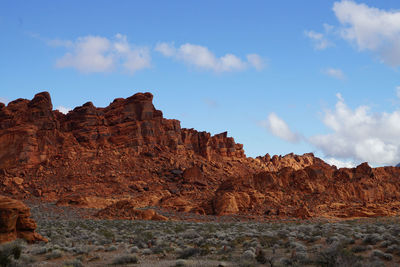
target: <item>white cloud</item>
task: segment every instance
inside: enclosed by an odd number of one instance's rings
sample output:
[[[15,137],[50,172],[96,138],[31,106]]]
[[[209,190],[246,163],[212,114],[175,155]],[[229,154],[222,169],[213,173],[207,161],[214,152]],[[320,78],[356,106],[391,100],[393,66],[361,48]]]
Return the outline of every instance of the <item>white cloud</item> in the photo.
[[[96,36],[87,36],[85,37],[79,37],[72,47],[72,51],[67,53],[61,58],[57,60],[56,66],[61,68],[70,67],[75,68],[81,72],[87,73],[94,72],[107,72],[113,70],[115,66],[115,60],[114,56],[111,52],[111,42],[107,38]]]
[[[340,80],[344,80],[345,78],[345,76],[342,70],[340,69],[330,68],[328,68],[322,71],[322,72],[327,75]]]
[[[400,86],[397,86],[396,89],[396,94],[399,99],[400,97]]]
[[[330,157],[342,159],[352,159],[356,162],[362,162],[366,161],[373,165],[394,165],[400,162],[400,110],[393,111],[392,113],[371,113],[369,106],[360,106],[353,110],[346,105],[342,96],[338,94],[338,100],[334,111],[326,111],[323,122],[331,131],[331,133],[313,136],[308,140],[324,153],[326,157]]]
[[[155,51],[159,52],[165,56],[167,57],[171,57],[175,55],[176,51],[176,50],[173,43],[167,43],[163,42],[165,43],[158,43],[155,48]]]
[[[342,37],[343,38],[355,44],[360,51],[370,51],[376,53],[383,62],[392,66],[400,66],[400,11],[390,10],[389,11],[367,6],[366,4],[358,4],[353,1],[343,0],[342,1],[334,3],[333,10],[337,18],[342,25],[339,31]]]
[[[117,41],[113,44],[118,57],[122,58],[123,63],[122,63],[125,68],[131,73],[133,73],[141,69],[149,68],[151,65],[151,59],[150,52],[149,48],[145,47],[139,47],[131,48],[130,44],[129,44],[125,35],[117,34],[116,37]]]
[[[265,64],[261,57],[257,54],[249,54],[246,56],[248,63],[252,66],[257,70],[259,71],[263,69],[265,65]]]
[[[119,68],[120,67],[132,74],[139,70],[151,67],[151,59],[149,49],[146,47],[133,47],[129,44],[125,35],[117,34],[113,40],[99,36],[90,36],[80,37],[75,41],[51,40],[47,42],[49,45],[56,46],[62,46],[69,50],[63,57],[57,60],[56,67],[63,68],[69,67],[74,68],[83,73],[104,72],[110,72]]]
[[[247,55],[247,61],[243,61],[235,55],[231,54],[227,54],[217,58],[207,47],[186,43],[177,48],[176,49],[173,43],[158,43],[154,49],[167,57],[171,57],[184,62],[189,65],[192,65],[201,69],[210,70],[217,72],[241,71],[251,66],[258,70],[262,69],[264,64],[260,56],[256,54],[251,54]]]
[[[8,104],[8,100],[5,98],[0,97],[0,102],[5,104],[6,106]]]
[[[291,130],[284,120],[279,117],[274,113],[270,113],[267,119],[267,120],[261,122],[261,126],[265,127],[266,128],[274,135],[286,141],[293,143],[300,141],[300,136],[296,133],[292,132]]]
[[[71,112],[71,108],[69,108],[62,106],[58,106],[56,109],[62,113],[65,114],[67,114],[70,110]]]
[[[341,160],[333,158],[325,158],[324,161],[329,164],[332,165],[334,165],[339,168],[351,168],[356,166],[357,164],[350,160]]]
[[[306,37],[310,38],[312,41],[314,45],[314,48],[318,50],[323,50],[327,48],[328,47],[334,45],[326,38],[325,34],[316,32],[314,31],[305,31],[304,33]],[[331,29],[329,25],[325,24],[326,25],[325,27],[326,31],[329,31]]]

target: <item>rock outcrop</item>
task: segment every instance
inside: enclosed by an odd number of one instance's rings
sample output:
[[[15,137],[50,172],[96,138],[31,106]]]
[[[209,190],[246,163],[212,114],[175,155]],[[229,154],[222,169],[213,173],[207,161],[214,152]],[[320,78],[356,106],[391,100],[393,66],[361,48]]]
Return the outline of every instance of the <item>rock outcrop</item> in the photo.
[[[295,217],[304,218],[324,216],[345,218],[396,215],[400,215],[400,168],[390,167],[372,169],[366,163],[352,169],[338,169],[327,164],[312,154],[277,156],[266,155],[255,159],[246,157],[242,145],[236,143],[226,132],[215,135],[181,127],[179,120],[165,119],[162,112],[154,107],[152,93],[138,93],[125,99],[117,98],[106,108],[99,108],[88,102],[65,114],[53,110],[50,95],[44,92],[36,95],[32,100],[20,99],[11,102],[6,106],[0,103],[0,192],[20,198],[38,197],[45,201],[57,201],[57,205],[68,205],[105,209],[100,215],[111,217],[119,215],[111,212],[112,208],[122,209],[127,218],[150,218],[154,215],[142,214],[145,207],[156,206],[171,211],[218,215],[245,214],[263,217]]]
[[[41,241],[47,242],[47,240],[39,234],[35,232],[36,224],[34,220],[30,216],[30,212],[29,208],[20,201],[15,200],[4,196],[0,196],[0,243],[12,241],[18,238],[24,239],[30,243]]]
[[[166,217],[159,214],[153,209],[145,209],[141,210],[135,208],[135,203],[128,200],[122,200],[108,206],[97,213],[96,216],[103,219],[107,218],[112,219],[140,220],[149,220],[164,221],[168,220]]]
[[[34,167],[49,160],[53,157],[67,152],[71,155],[83,150],[105,148],[121,149],[128,148],[136,155],[143,153],[156,153],[160,150],[168,150],[176,153],[185,152],[192,152],[210,159],[216,157],[222,157],[241,158],[245,157],[242,145],[235,143],[232,138],[227,137],[227,132],[213,136],[206,132],[198,132],[192,129],[181,129],[179,121],[164,119],[161,111],[155,109],[152,103],[153,95],[149,93],[138,93],[126,99],[115,99],[107,108],[96,108],[90,101],[64,115],[57,111],[53,111],[50,96],[47,92],[36,94],[32,100],[20,99],[11,102],[6,106],[0,107],[0,168],[9,168],[23,163],[26,168]]]
[[[366,162],[354,168],[350,169],[346,168],[338,169],[318,160],[319,164],[310,165],[302,169],[297,169],[290,167],[285,167],[277,171],[266,171],[257,173],[250,177],[237,177],[228,179],[220,185],[213,199],[214,210],[217,215],[238,214],[255,214],[259,215],[296,217],[300,218],[319,217],[332,217],[341,218],[364,217],[393,216],[400,214],[400,169],[395,167],[385,167],[372,169]]]

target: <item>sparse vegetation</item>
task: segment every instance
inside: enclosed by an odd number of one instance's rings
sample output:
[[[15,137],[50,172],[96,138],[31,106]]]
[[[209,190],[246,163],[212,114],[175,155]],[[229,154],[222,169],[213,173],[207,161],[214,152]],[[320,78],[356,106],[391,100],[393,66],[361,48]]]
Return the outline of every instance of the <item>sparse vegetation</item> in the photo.
[[[139,261],[136,255],[132,255],[126,254],[124,255],[119,255],[114,258],[112,262],[113,265],[133,264],[135,264],[139,262]]]
[[[22,245],[20,240],[16,240],[16,241],[8,243],[6,243],[0,246],[0,265],[1,267],[5,267],[10,266],[13,261],[13,260],[17,260],[20,258],[22,250]]]
[[[108,265],[133,265],[137,263],[155,266],[381,266],[385,263],[395,265],[400,262],[399,218],[392,218],[330,222],[320,220],[314,221],[238,222],[218,223],[214,222],[154,221],[98,220],[77,218],[65,211],[68,216],[54,219],[48,216],[40,217],[40,213],[33,210],[38,226],[38,232],[51,240],[46,244],[22,245],[19,260],[9,254],[7,265],[40,267],[45,260],[52,266],[72,267]]]

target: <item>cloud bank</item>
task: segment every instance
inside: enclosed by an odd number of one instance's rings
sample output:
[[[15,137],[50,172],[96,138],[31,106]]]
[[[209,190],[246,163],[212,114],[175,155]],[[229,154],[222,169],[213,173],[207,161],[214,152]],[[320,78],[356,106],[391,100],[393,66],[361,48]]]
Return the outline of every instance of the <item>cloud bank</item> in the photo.
[[[312,136],[308,141],[322,151],[326,157],[345,159],[352,159],[357,162],[368,162],[373,165],[396,165],[400,160],[400,110],[393,111],[392,113],[371,113],[369,106],[360,106],[354,109],[349,108],[340,94],[337,94],[338,101],[333,111],[327,111],[322,122],[330,129],[331,133]]]
[[[155,50],[163,55],[183,62],[189,65],[194,66],[200,69],[209,70],[220,73],[221,72],[241,71],[251,67],[255,68],[256,70],[260,70],[264,68],[265,64],[260,56],[256,54],[248,54],[245,61],[233,54],[225,54],[224,56],[218,57],[207,48],[208,47],[187,43],[176,48],[173,43],[167,43],[163,42],[156,45]]]
[[[386,64],[396,67],[400,65],[400,11],[396,10],[384,10],[372,7],[365,4],[359,4],[353,1],[344,0],[339,2],[334,2],[333,9],[335,15],[341,24],[338,30],[342,38],[352,43],[361,51],[368,51],[373,53]]]
[[[63,40],[53,40],[46,42],[52,46],[58,46],[63,47],[69,51],[56,61],[56,66],[60,68],[73,68],[83,73],[109,72],[121,69],[131,74],[151,66],[151,59],[149,47],[139,47],[131,45],[127,40],[126,36],[118,33],[112,40],[105,37],[88,35],[89,36],[79,37],[75,41]]]

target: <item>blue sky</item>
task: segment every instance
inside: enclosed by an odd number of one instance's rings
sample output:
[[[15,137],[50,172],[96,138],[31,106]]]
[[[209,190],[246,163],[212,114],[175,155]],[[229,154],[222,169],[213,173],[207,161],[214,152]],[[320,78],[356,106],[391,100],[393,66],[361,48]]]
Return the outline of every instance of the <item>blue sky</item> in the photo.
[[[0,30],[2,37],[0,44],[0,101],[5,102],[21,97],[31,99],[38,91],[49,91],[52,96],[54,108],[72,108],[91,100],[96,106],[107,106],[114,98],[130,96],[137,92],[148,91],[155,95],[155,107],[163,111],[165,117],[179,119],[183,127],[205,130],[215,134],[226,130],[238,142],[243,143],[247,156],[312,152],[330,162],[342,166],[354,165],[367,160],[373,166],[391,165],[400,162],[400,75],[400,3],[396,1],[329,1],[312,0],[303,1],[112,1],[56,1],[2,1],[0,8]]]

